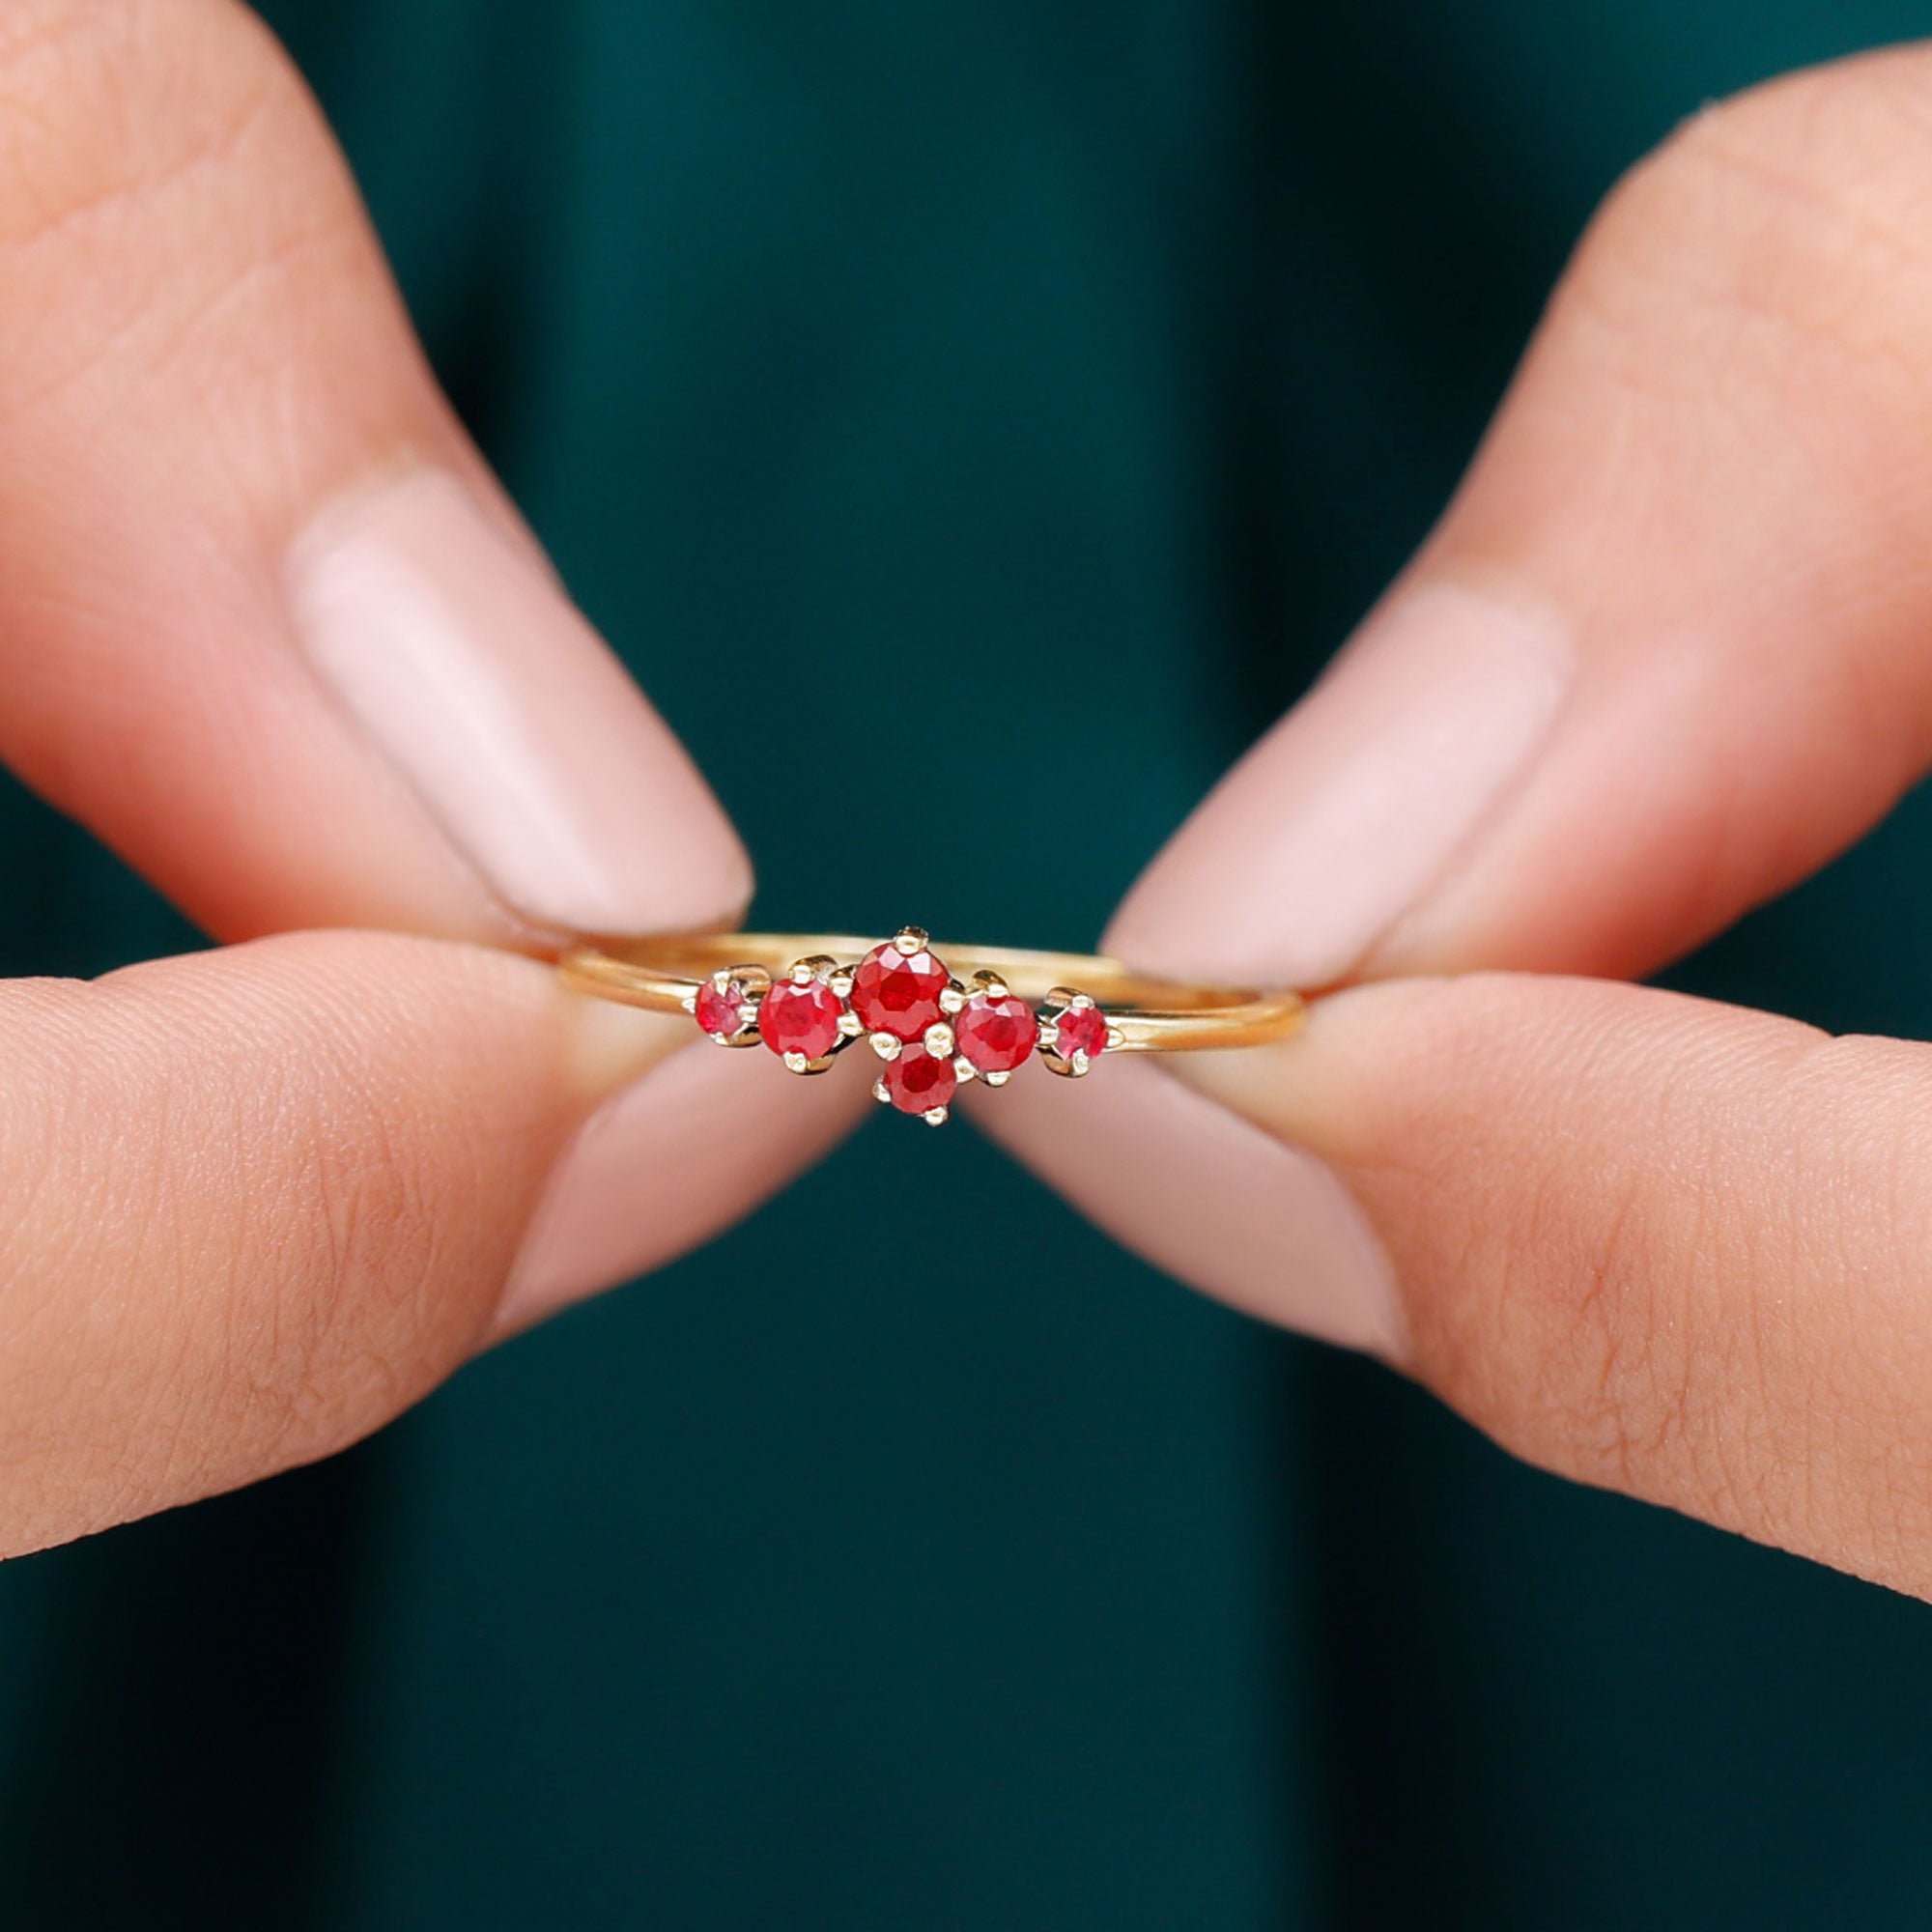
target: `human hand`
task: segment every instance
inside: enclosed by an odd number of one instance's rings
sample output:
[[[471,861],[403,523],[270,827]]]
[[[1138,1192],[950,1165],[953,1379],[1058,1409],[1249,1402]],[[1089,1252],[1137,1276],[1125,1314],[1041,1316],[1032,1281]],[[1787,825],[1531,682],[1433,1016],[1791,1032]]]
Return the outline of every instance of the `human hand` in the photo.
[[[1116,920],[1109,947],[1147,970],[1331,987],[1300,1040],[1264,1050],[1105,1067],[1111,1105],[1065,1123],[1065,1082],[1018,1083],[981,1121],[1105,1223],[1180,1274],[1265,1315],[1389,1356],[1510,1448],[1549,1468],[1649,1498],[1922,1596],[1932,1582],[1932,1047],[1825,1037],[1795,1022],[1594,979],[1651,971],[1815,868],[1871,826],[1932,760],[1932,53],[1914,47],[1791,78],[1698,116],[1614,194],[1578,254],[1468,478],[1425,549],[1327,678],[1228,779],[1150,869]]]
[[[227,0],[11,0],[0,19],[0,755],[35,788],[92,827],[218,938],[258,943],[137,968],[91,985],[31,981],[0,985],[1,1555],[35,1548],[317,1457],[374,1428],[495,1336],[703,1238],[823,1147],[865,1103],[848,1082],[765,1082],[676,1023],[569,998],[531,952],[559,929],[640,930],[731,920],[750,892],[743,851],[681,750],[568,602],[427,374],[340,158],[298,77],[261,26]],[[728,1139],[729,1163],[691,1155]]]

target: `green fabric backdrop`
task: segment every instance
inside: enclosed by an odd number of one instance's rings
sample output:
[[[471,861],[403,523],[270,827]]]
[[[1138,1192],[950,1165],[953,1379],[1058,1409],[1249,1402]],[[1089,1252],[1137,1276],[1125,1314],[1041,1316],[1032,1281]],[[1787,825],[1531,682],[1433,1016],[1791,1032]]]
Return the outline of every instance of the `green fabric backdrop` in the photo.
[[[1523,1471],[1392,1378],[1210,1308],[1118,1252],[969,1133],[912,1134],[884,1123],[716,1247],[482,1362],[380,1439],[324,1467],[0,1572],[0,1928],[272,1932],[643,1926],[889,1932],[1174,1928],[1922,1928],[1932,1888],[1932,1620],[1923,1608],[1662,1515]],[[755,852],[773,923],[978,930],[1078,946],[1211,777],[1309,678],[1442,501],[1579,222],[1619,170],[1700,100],[1786,67],[1914,30],[1903,0],[1414,0],[1318,9],[1230,0],[284,0],[270,9],[342,129],[442,375],[580,592],[709,770]],[[1915,805],[1858,855],[1696,962],[1686,981],[1838,1025],[1926,1032],[1932,811]],[[88,972],[193,940],[75,831],[16,793],[0,800],[0,968]],[[769,780],[912,756],[931,800],[842,867]],[[859,1197],[981,1227],[907,1286],[850,1209]],[[1068,735],[1035,675],[1111,667],[1091,731]],[[788,665],[791,712],[742,708],[706,667]],[[955,655],[993,639],[1009,680],[952,678]],[[980,806],[1015,829],[1011,843],[953,836]]]

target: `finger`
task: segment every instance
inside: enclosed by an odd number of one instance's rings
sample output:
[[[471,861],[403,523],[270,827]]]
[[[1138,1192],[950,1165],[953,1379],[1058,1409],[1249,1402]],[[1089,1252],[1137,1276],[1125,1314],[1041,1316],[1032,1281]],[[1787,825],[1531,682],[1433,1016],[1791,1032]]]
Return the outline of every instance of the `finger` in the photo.
[[[1470,475],[1432,540],[1325,680],[1228,779],[1156,861],[1115,920],[1108,944],[1140,965],[1182,975],[1312,985],[1396,971],[1498,965],[1625,974],[1652,968],[1793,880],[1865,829],[1926,766],[1932,728],[1932,267],[1918,239],[1932,229],[1932,54],[1912,48],[1798,76],[1702,115],[1630,179],[1588,235]],[[1156,1108],[1143,1117],[1152,1159],[1173,1177],[1168,1250],[1213,1244],[1217,1220],[1194,1205],[1213,1183],[1192,1143]],[[1305,1279],[1294,1307],[1315,1332],[1344,1340],[1376,1328],[1382,1301],[1371,1274],[1330,1270]],[[1145,1205],[1102,1180],[1086,1199],[1108,1225],[1132,1229]],[[1015,1094],[1013,1114],[982,1110],[989,1129],[1009,1136],[1035,1101]],[[1035,1157],[1056,1179],[1065,1156],[1045,1137]],[[1347,1242],[1348,1210],[1328,1206],[1330,1244]]]
[[[1653,1500],[1919,1595],[1932,1595],[1932,1047],[1873,1039],[1832,1039],[1796,1023],[1652,990],[1559,978],[1483,975],[1361,987],[1319,1004],[1303,1038],[1279,1047],[1197,1057],[1189,1077],[1248,1121],[1326,1159],[1369,1214],[1401,1290],[1404,1364],[1506,1446],[1551,1470]]]
[[[557,1267],[549,1210],[599,1120],[678,1065],[685,1027],[566,994],[548,969],[506,953],[388,934],[302,934],[133,969],[95,983],[29,981],[0,985],[0,1555],[30,1549],[326,1455],[395,1414],[522,1313],[513,1298]],[[803,1158],[839,1111],[832,1081],[784,1081],[759,1103]],[[636,1179],[660,1204],[666,1182],[645,1172]],[[730,1054],[748,1083],[768,1071]],[[701,1162],[679,1184],[704,1190]]]
[[[1324,681],[1233,774],[1156,862],[1119,915],[1110,941],[1139,964],[1183,973],[1320,985],[1365,975],[1492,965],[1628,975],[1656,967],[1799,878],[1867,829],[1932,760],[1932,52],[1914,47],[1804,74],[1700,115],[1621,187],[1591,230],[1463,488],[1420,556]]]
[[[295,72],[259,23],[225,0],[20,0],[0,21],[0,756],[115,845],[217,936],[350,923],[532,945],[554,930],[679,927],[728,920],[750,891],[743,850],[683,752],[565,597],[427,373],[340,156]],[[601,1114],[543,1217],[547,1239],[518,1279],[520,1322],[615,1281],[716,1231],[821,1149],[864,1102],[839,1085],[788,1104],[699,1040],[695,1054]],[[661,1167],[668,1121],[683,1118],[734,1142],[734,1160]],[[791,1139],[779,1130],[796,1106],[816,1124]]]
[[[259,23],[226,0],[16,0],[0,22],[0,753],[44,794],[88,823],[216,935],[233,938],[294,925],[354,923],[515,941],[556,930],[678,928],[730,918],[750,890],[743,851],[681,749],[564,595],[452,416],[422,360],[341,158],[294,71]]]

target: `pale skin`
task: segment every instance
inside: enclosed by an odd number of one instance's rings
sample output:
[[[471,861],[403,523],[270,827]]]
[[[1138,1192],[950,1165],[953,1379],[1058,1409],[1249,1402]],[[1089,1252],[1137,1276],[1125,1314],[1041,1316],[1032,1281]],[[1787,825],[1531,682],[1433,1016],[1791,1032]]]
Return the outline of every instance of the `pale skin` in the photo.
[[[1210,1290],[1279,1320],[1302,1320],[1310,1286],[1255,1244],[1208,1256],[1181,1199],[1146,1182],[1223,1146],[1224,1225],[1266,1225],[1275,1179],[1323,1160],[1362,1223],[1359,1267],[1390,1287],[1385,1309],[1335,1299],[1316,1327],[1378,1349],[1519,1454],[1923,1596],[1932,1577],[1932,1047],[1824,1037],[1795,1023],[1626,985],[1820,866],[1874,823],[1932,760],[1932,54],[1912,48],[1792,78],[1703,114],[1633,173],[1586,237],[1465,484],[1388,607],[1452,588],[1565,642],[1562,696],[1500,733],[1494,793],[1384,920],[1322,966],[1331,989],[1296,1042],[1064,1081],[1017,1079],[980,1113],[1099,1220]],[[319,1457],[378,1426],[498,1335],[704,1237],[837,1136],[868,1103],[861,1080],[791,1080],[747,1054],[689,1061],[687,1028],[565,996],[533,953],[571,909],[519,899],[527,868],[465,821],[442,768],[384,765],[292,639],[382,575],[367,568],[291,598],[291,558],[395,475],[433,469],[527,566],[535,551],[433,386],[327,130],[270,37],[228,0],[10,0],[0,27],[0,754],[230,946],[83,984],[17,981],[0,992],[0,1554],[39,1548]],[[1266,964],[1270,850],[1312,740],[1305,727],[1259,754],[1153,866],[1112,935],[1135,963],[1210,975]],[[750,891],[738,841],[639,698],[634,750],[681,870],[581,873],[634,928],[735,920]],[[561,1179],[611,1096],[673,1158],[691,1122],[750,1134],[775,1105],[807,1111],[745,1161],[659,1190],[638,1222],[557,1238]],[[597,689],[596,729],[611,730],[608,659],[570,632],[555,681]],[[1244,895],[1222,885],[1228,851],[1264,855]]]

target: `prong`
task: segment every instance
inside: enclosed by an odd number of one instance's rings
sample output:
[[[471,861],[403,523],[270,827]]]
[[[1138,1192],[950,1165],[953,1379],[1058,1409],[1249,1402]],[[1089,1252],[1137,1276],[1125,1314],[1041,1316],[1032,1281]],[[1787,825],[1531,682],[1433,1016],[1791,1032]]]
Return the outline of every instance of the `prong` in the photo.
[[[1091,1061],[1089,1054],[1085,1049],[1076,1049],[1069,1064],[1074,1076],[1084,1076],[1090,1070]]]
[[[1070,1009],[1092,1009],[1095,1003],[1089,994],[1075,992],[1066,1004]]]
[[[853,977],[851,968],[841,966],[827,976],[826,983],[835,994],[842,1000],[849,998],[852,990]]]
[[[879,1104],[892,1105],[892,1097],[883,1079],[878,1079],[873,1083],[871,1091],[874,1098]]]
[[[793,984],[801,986],[810,984],[817,977],[810,959],[802,959],[793,963],[788,970],[787,977]]]
[[[1041,1023],[1037,1038],[1037,1046],[1042,1052],[1050,1054],[1057,1051],[1058,1039],[1058,1027],[1053,1021]]]
[[[902,955],[910,956],[923,950],[928,945],[928,935],[924,929],[909,925],[899,929],[891,943]]]
[[[980,1076],[976,1066],[962,1054],[954,1058],[952,1065],[955,1078],[961,1085]]]
[[[935,1059],[949,1059],[953,1054],[955,1045],[953,1029],[944,1021],[937,1021],[927,1028],[923,1037],[923,1043],[927,1053]]]
[[[1107,1031],[1106,1045],[1111,1050],[1119,1050],[1125,1045],[1125,1036],[1121,1028],[1110,1025]]]
[[[865,1031],[863,1023],[856,1013],[848,1010],[839,1015],[838,1027],[840,1034],[848,1038],[854,1038],[862,1035]]]
[[[898,1058],[903,1049],[903,1042],[892,1035],[881,1032],[869,1035],[869,1044],[881,1060],[889,1063]]]
[[[828,955],[810,955],[794,963],[790,970],[790,977],[795,984],[804,985],[815,980],[829,981],[832,975],[838,971],[838,962]]]
[[[955,1015],[964,1009],[967,1000],[967,992],[956,982],[952,982],[939,994],[938,1003],[942,1011],[949,1015]]]
[[[696,996],[695,992],[683,997],[679,1003],[683,1010],[688,1014],[695,1014]]]
[[[923,1117],[927,1123],[934,1126],[944,1124],[950,1116],[948,1107],[941,1105],[925,1110]]]
[[[973,976],[974,990],[982,993],[990,1000],[1002,1000],[1010,996],[1010,987],[1001,975],[989,970],[981,969]]]
[[[798,1074],[804,1074],[810,1070],[811,1063],[804,1053],[793,1050],[785,1052],[782,1056],[783,1064],[789,1071]]]
[[[992,1071],[981,1076],[987,1086],[995,1088],[1002,1087],[1008,1083],[1011,1076],[1009,1071]]]

